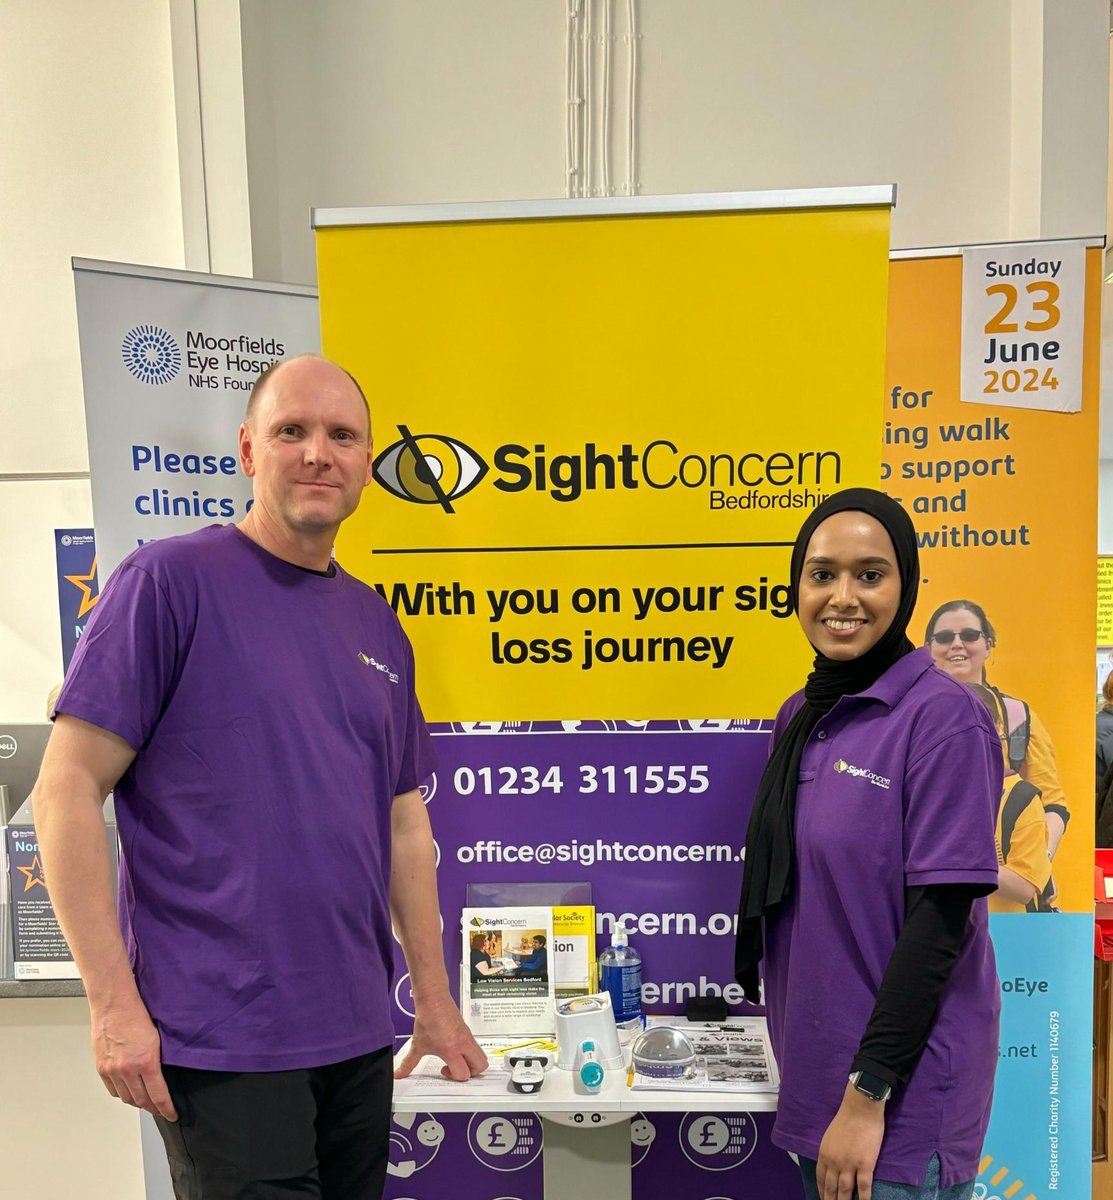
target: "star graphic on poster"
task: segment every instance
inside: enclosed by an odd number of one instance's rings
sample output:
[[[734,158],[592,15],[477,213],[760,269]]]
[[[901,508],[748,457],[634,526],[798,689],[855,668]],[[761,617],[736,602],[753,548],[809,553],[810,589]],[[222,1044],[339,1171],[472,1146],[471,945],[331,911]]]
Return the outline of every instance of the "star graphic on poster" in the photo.
[[[23,891],[28,892],[33,886],[38,885],[46,889],[45,879],[39,856],[36,853],[29,867],[17,867],[18,871],[26,876],[26,880]]]
[[[63,577],[82,592],[77,614],[78,619],[84,616],[96,605],[99,598],[99,591],[94,595],[93,590],[96,586],[96,577],[97,563],[95,555],[89,573],[85,575],[68,575]]]

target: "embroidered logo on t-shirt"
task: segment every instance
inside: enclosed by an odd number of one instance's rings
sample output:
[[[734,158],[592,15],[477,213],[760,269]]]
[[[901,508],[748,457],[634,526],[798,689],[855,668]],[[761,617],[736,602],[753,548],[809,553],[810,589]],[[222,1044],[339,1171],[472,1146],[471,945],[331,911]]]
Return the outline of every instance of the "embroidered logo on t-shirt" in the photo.
[[[393,671],[386,665],[360,651],[358,654],[358,658],[364,665],[372,667],[382,673],[386,674],[392,684],[397,684],[399,681],[399,675]]]
[[[844,759],[838,759],[834,765],[834,770],[839,773],[847,773],[867,780],[875,786],[885,789],[889,789],[891,785],[891,779],[877,774],[869,769],[849,764]]]

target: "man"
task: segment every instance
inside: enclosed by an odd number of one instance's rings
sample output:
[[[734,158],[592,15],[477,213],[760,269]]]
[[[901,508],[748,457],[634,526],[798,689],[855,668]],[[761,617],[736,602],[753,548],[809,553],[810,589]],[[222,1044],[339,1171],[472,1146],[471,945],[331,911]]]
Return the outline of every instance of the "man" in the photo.
[[[329,559],[336,534],[371,479],[372,449],[368,403],[350,375],[321,357],[303,356],[274,366],[257,381],[239,432],[240,466],[253,481],[253,504],[244,521],[142,546],[114,571],[70,666],[35,793],[35,813],[52,898],[88,993],[96,1068],[111,1095],[156,1115],[179,1198],[304,1195],[349,1200],[380,1197],[387,1159],[393,1030],[390,1015],[391,915],[406,956],[416,1008],[414,1050],[398,1073],[407,1075],[423,1052],[442,1056],[446,1074],[463,1081],[487,1065],[450,997],[441,946],[432,836],[418,786],[434,766],[431,745],[415,696],[412,650],[388,605]],[[114,916],[100,805],[113,788],[122,850],[119,926]]]
[[[534,978],[542,982],[547,982],[548,978],[547,967],[547,955],[546,936],[541,934],[533,936],[531,943],[531,948],[528,954],[521,953],[514,955],[518,960],[518,965],[515,974],[519,976],[526,975]]]

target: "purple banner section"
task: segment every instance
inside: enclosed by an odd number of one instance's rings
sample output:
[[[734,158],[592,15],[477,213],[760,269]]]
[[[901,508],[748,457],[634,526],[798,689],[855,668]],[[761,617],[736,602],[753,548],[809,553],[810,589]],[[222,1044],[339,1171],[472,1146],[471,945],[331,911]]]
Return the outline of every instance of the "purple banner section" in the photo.
[[[501,1114],[484,1112],[472,1114],[395,1113],[390,1125],[390,1155],[384,1200],[502,1200],[543,1200],[543,1168],[542,1164],[543,1128],[540,1118],[528,1113]]]
[[[762,1200],[775,1197],[779,1200],[802,1200],[803,1190],[798,1170],[789,1156],[770,1141],[773,1114],[719,1113],[697,1110],[687,1113],[636,1113],[631,1124],[632,1200]]]
[[[648,1012],[679,1013],[693,993],[722,994],[736,1007],[742,996],[732,977],[733,940],[742,867],[741,850],[751,800],[766,757],[770,721],[723,720],[682,722],[526,722],[433,726],[440,766],[426,788],[428,809],[439,852],[438,883],[446,955],[454,988],[459,981],[451,966],[461,961],[459,918],[467,884],[515,881],[544,883],[590,881],[595,906],[598,950],[606,947],[615,920],[626,918],[631,940],[643,956],[643,1005]],[[397,1032],[412,1029],[412,1000],[401,954],[397,954]]]

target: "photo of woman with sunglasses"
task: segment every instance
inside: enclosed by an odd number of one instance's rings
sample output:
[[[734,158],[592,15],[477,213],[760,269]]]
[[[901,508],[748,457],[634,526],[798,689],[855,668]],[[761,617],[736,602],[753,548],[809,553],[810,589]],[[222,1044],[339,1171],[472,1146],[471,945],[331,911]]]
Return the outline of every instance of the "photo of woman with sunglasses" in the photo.
[[[984,684],[994,699],[996,707],[995,722],[1001,737],[1006,770],[1011,769],[1040,791],[1047,835],[1049,857],[1053,859],[1070,818],[1069,805],[1060,781],[1053,745],[1049,733],[1036,713],[1026,702],[994,687],[987,678],[986,661],[997,643],[997,635],[982,606],[967,599],[954,599],[937,608],[928,622],[924,641],[931,647],[935,664],[956,679],[967,684]],[[1049,882],[1038,907],[1046,911],[1054,894],[1054,883]]]

